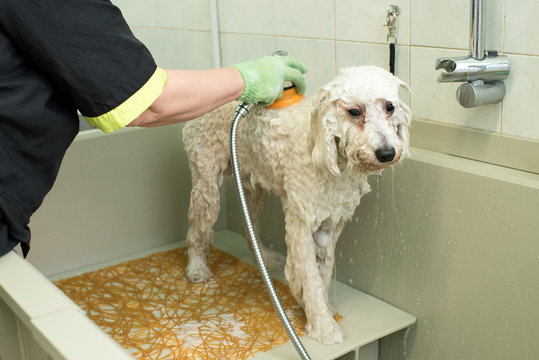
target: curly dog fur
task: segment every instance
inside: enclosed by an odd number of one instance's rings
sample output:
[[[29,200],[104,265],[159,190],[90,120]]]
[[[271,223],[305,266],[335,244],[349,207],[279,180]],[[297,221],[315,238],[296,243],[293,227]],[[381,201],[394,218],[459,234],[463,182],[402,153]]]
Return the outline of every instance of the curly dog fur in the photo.
[[[333,270],[335,245],[345,223],[351,218],[363,195],[370,191],[367,176],[381,173],[383,169],[400,161],[408,152],[411,110],[397,95],[400,87],[410,90],[407,84],[383,69],[372,66],[343,68],[336,78],[321,88],[314,99],[305,98],[294,105],[281,109],[254,108],[240,124],[237,143],[242,179],[255,228],[268,190],[280,198],[285,215],[287,252],[285,274],[292,294],[305,311],[307,319],[306,332],[308,336],[327,344],[343,341],[344,333],[333,317],[334,311],[329,303],[328,290]],[[187,238],[189,259],[186,271],[189,280],[195,282],[207,281],[212,275],[206,263],[206,250],[213,237],[213,227],[219,212],[219,187],[229,166],[229,127],[237,104],[228,104],[198,119],[189,122],[182,131],[192,176],[192,187]],[[267,263],[276,264],[279,260],[262,246],[262,251]]]

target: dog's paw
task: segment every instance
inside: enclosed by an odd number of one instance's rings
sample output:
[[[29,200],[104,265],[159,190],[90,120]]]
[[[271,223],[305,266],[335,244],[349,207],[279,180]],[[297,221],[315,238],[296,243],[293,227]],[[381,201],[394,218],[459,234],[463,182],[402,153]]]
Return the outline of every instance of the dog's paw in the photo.
[[[189,281],[193,283],[199,283],[208,281],[214,275],[207,266],[207,265],[201,262],[189,262],[186,268],[186,276]]]
[[[322,322],[318,322],[318,326],[313,326],[311,322],[308,321],[305,328],[307,336],[308,336],[324,344],[331,344],[340,343],[344,341],[344,330],[339,326],[335,320],[331,318],[330,320],[323,324]]]

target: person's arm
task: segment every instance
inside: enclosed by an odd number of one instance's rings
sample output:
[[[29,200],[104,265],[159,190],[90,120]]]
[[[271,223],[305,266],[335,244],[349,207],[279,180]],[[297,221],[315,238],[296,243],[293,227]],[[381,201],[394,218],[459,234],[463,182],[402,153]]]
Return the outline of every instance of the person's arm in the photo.
[[[168,79],[163,91],[150,107],[127,126],[151,127],[171,124],[193,119],[240,97],[244,89],[244,81],[239,71],[234,68],[223,68],[219,69],[195,71],[173,70],[164,69]]]
[[[127,126],[134,126],[151,127],[171,124],[193,119],[202,115],[235,99],[264,106],[269,105],[282,95],[285,81],[290,81],[296,85],[298,93],[303,94],[305,90],[305,82],[303,74],[307,71],[306,67],[291,56],[279,57],[266,56],[262,58],[238,64],[228,68],[198,71],[165,70],[168,80],[162,92],[152,104]]]

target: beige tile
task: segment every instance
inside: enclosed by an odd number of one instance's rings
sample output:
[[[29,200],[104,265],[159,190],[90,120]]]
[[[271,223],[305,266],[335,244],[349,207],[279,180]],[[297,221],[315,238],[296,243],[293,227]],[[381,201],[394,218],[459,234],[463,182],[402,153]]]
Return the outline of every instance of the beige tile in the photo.
[[[387,44],[351,43],[353,42],[337,42],[337,68],[349,66],[371,65],[375,65],[383,68],[389,71],[389,48]],[[395,67],[396,75],[404,81],[409,81],[408,60],[409,48],[405,46],[397,46],[395,55],[396,65]]]
[[[236,0],[218,1],[219,11],[219,15],[220,31],[224,32],[228,32],[252,34],[260,34],[273,35],[275,31],[275,4],[273,0],[260,0],[254,1]]]
[[[185,31],[177,29],[149,28],[147,27],[133,27],[132,29],[136,37],[145,44],[152,54],[158,66],[163,68],[180,69],[187,67],[186,57],[191,53],[201,51],[200,49],[188,49],[185,45]],[[211,47],[211,44],[207,45]]]
[[[214,67],[213,60],[212,38],[210,32],[202,31],[192,31],[186,30],[184,34],[183,61],[182,69],[194,70],[210,69]]]
[[[210,11],[210,1],[190,0],[183,0],[179,2],[183,5],[181,6],[182,12],[181,14],[182,18],[182,24],[186,30],[200,30],[209,31],[211,30]]]
[[[411,47],[411,56],[410,84],[413,90],[411,104],[414,117],[432,120],[494,132],[499,130],[501,108],[500,103],[487,105],[472,109],[466,109],[459,105],[456,99],[456,90],[461,83],[438,83],[437,79],[441,71],[434,69],[435,61],[438,57],[466,55],[466,51]]]
[[[221,34],[220,38],[221,42],[221,48],[222,62],[223,66],[230,66],[237,63],[246,61],[272,54],[275,49],[275,38],[272,36],[265,36],[242,34]]]
[[[388,28],[384,26],[386,23],[387,8],[389,3],[383,2],[375,2],[367,0],[340,0],[336,2],[335,12],[336,24],[336,40],[344,40],[383,43],[387,41]],[[400,6],[400,14],[397,19],[397,42],[400,44],[409,44],[409,23],[410,17],[408,0],[395,0],[390,3]]]
[[[416,45],[463,49],[469,50],[470,18],[470,0],[437,1],[427,0],[415,0],[411,2],[411,44]],[[501,50],[502,46],[504,10],[504,0],[493,0],[486,2],[485,27],[485,39],[487,49],[494,49]]]
[[[120,8],[124,17],[130,26],[162,27],[173,28],[183,28],[182,19],[182,10],[183,0],[161,0],[157,1],[145,0],[114,0],[113,3]]]
[[[335,46],[333,41],[308,39],[288,38],[284,38],[276,37],[276,48],[287,50],[289,54],[293,56],[306,65],[308,70],[305,76],[307,86],[306,95],[311,96],[317,93],[319,88],[331,80],[335,75]]]
[[[182,29],[210,31],[210,14],[209,1],[189,0],[161,0],[157,1],[145,0],[113,0],[114,4],[119,7],[122,13],[130,26],[139,26],[165,28]]]
[[[149,1],[147,18],[150,20],[148,26],[154,27],[176,29],[182,29],[186,26],[183,21],[185,17],[184,15],[183,6],[185,0],[161,0],[157,1]],[[209,19],[209,13],[205,16]]]
[[[334,1],[322,0],[275,0],[275,35],[292,36],[326,39],[334,39],[335,35],[334,16]]]
[[[536,20],[539,13],[539,2],[526,0],[512,0],[507,4],[506,11],[506,24],[505,33],[504,52],[539,55],[539,44],[537,41],[537,35],[539,31],[539,22]]]
[[[147,16],[151,13],[151,3],[146,0],[112,0],[112,3],[118,7],[121,11],[123,16],[127,22],[131,27],[136,26],[150,26],[152,22],[153,16],[151,17]]]
[[[503,102],[502,113],[502,133],[504,134],[539,140],[539,122],[535,113],[532,109],[537,102],[539,95],[539,57],[535,56],[524,56],[510,55],[511,71],[509,77],[505,82],[506,86],[506,95]]]

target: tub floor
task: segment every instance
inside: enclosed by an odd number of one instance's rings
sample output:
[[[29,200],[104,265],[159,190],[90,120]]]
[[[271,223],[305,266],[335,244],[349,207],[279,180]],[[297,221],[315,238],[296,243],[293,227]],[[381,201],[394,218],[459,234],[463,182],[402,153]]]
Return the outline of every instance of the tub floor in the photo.
[[[313,359],[335,359],[374,342],[385,336],[407,327],[415,323],[415,317],[377,299],[334,280],[330,289],[330,299],[337,307],[342,317],[340,323],[347,333],[344,343],[329,345],[323,345],[302,335],[301,340]],[[215,233],[214,246],[221,251],[232,255],[248,264],[254,265],[254,260],[246,243],[242,236],[226,230]],[[139,253],[126,256],[110,261],[52,276],[49,280],[65,279],[144,257],[162,252],[185,247],[185,242],[182,241]],[[296,359],[297,355],[291,343],[287,341],[286,343],[272,347],[270,351],[256,353],[254,359],[260,360],[269,359]],[[158,352],[163,356],[138,357],[142,359],[169,359],[165,355],[170,355],[170,351]],[[283,274],[279,272],[273,272],[272,277],[283,281]],[[286,286],[281,285],[280,291],[287,291]],[[301,334],[301,324],[295,325]],[[293,309],[291,313],[298,312],[298,309]],[[136,311],[135,301],[132,305]],[[274,282],[278,288],[280,283]],[[279,295],[286,297],[283,292]],[[256,269],[249,267],[256,273]],[[123,306],[128,307],[129,302]],[[241,331],[241,327],[235,330]],[[273,312],[270,307],[269,312]],[[283,306],[285,302],[283,298]]]

